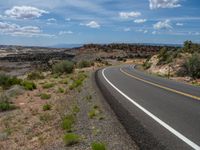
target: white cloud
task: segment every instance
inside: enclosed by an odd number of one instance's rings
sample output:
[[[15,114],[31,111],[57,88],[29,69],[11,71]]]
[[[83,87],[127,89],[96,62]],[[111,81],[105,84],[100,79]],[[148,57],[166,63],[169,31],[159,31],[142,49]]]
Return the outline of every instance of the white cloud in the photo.
[[[174,8],[182,6],[179,4],[179,2],[180,0],[149,0],[149,5],[150,9],[165,8]]]
[[[155,31],[151,31],[153,32],[151,33],[155,35],[157,32]]]
[[[10,9],[5,11],[5,15],[8,17],[19,19],[25,19],[40,18],[38,17],[42,16],[42,14],[48,13],[47,11],[33,7],[29,6],[14,6],[14,7]]]
[[[147,21],[146,19],[138,19],[134,20],[134,23],[143,23]]]
[[[60,30],[59,35],[72,34],[73,34],[73,32],[69,30],[70,31],[61,31]]]
[[[176,26],[183,26],[183,23],[176,23]]]
[[[145,34],[148,33],[148,30],[144,30],[143,34],[144,32]]]
[[[133,11],[131,12],[120,12],[119,15],[121,18],[126,19],[133,18],[137,17],[141,15],[141,14],[142,13]]]
[[[172,27],[170,23],[170,20],[166,20],[164,21],[160,21],[153,25],[153,28],[157,30],[164,29],[172,29]]]
[[[148,30],[144,29],[140,29],[135,31],[140,32],[141,32],[145,34],[148,33]]]
[[[35,26],[20,26],[16,24],[12,24],[5,22],[0,22],[0,33],[3,34],[14,36],[24,36],[28,37],[39,36],[54,36],[52,35],[46,34],[45,35],[39,27]]]
[[[132,30],[129,28],[124,28],[124,32],[128,32]]]
[[[100,24],[98,22],[94,21],[90,21],[90,22],[85,24],[81,24],[79,25],[84,25],[91,28],[100,28]]]
[[[197,35],[200,35],[200,32],[196,32],[193,34]]]
[[[65,21],[71,21],[71,18],[65,18]]]
[[[50,18],[48,19],[47,20],[47,21],[52,22],[54,22],[58,21],[54,18]]]

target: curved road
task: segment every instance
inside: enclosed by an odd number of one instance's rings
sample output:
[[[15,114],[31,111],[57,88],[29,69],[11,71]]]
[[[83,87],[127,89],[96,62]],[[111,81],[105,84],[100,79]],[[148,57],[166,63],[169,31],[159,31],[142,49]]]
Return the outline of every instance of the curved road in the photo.
[[[124,65],[125,66],[110,67],[97,71],[96,78],[98,83],[106,98],[126,128],[129,133],[137,143],[141,149],[172,149],[176,150],[195,149],[200,149],[200,87],[196,87],[166,79],[149,75],[135,69],[134,66]]]

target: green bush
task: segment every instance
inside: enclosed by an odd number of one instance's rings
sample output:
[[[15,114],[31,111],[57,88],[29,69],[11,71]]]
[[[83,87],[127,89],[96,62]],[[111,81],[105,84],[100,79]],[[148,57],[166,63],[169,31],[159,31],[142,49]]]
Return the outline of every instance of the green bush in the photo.
[[[43,111],[51,110],[52,106],[50,104],[47,104],[43,105]]]
[[[72,109],[72,110],[75,116],[80,110],[80,108],[76,105],[74,105]]]
[[[75,122],[75,119],[74,115],[68,115],[64,117],[61,124],[62,129],[68,131],[68,132],[72,131],[72,128]]]
[[[76,134],[72,133],[68,133],[66,134],[65,134],[63,139],[65,144],[68,146],[69,146],[79,143],[80,139],[80,136]]]
[[[6,111],[15,109],[16,107],[16,106],[8,101],[9,99],[5,94],[1,94],[3,95],[0,95],[0,113],[2,111]]]
[[[194,53],[188,60],[187,59],[183,65],[183,67],[182,74],[184,75],[188,75],[194,79],[199,78],[200,78],[200,54]]]
[[[88,113],[89,118],[92,119],[96,117],[100,114],[100,110],[98,106],[96,105],[94,106],[93,107]]]
[[[59,87],[58,90],[59,93],[64,93],[65,92],[63,88]]]
[[[20,79],[15,78],[17,77],[11,77],[4,74],[0,74],[0,85],[3,89],[7,89],[14,85],[20,85],[22,82],[22,80]]]
[[[183,52],[192,53],[190,54],[196,53],[200,53],[200,44],[194,43],[191,41],[185,41],[184,43],[184,47],[182,49]]]
[[[37,88],[35,83],[33,82],[27,81],[23,81],[22,83],[22,87],[23,86],[25,90],[33,90]]]
[[[143,68],[145,69],[149,69],[150,68],[152,64],[147,61],[146,60],[144,64],[143,62]]]
[[[27,79],[31,80],[44,79],[44,77],[42,73],[40,72],[34,71],[36,72],[30,72],[32,73],[28,74]]]
[[[42,86],[44,89],[48,89],[53,87],[55,85],[52,83],[47,83]]]
[[[162,65],[170,63],[174,60],[173,59],[178,57],[181,51],[181,49],[175,48],[172,49],[172,48],[163,47],[160,51],[158,55],[159,60],[158,65]]]
[[[70,61],[63,61],[58,63],[54,65],[53,64],[52,70],[53,68],[53,73],[62,74],[64,73],[69,74],[73,72],[74,70],[74,63]]]
[[[46,100],[46,99],[50,99],[51,98],[51,94],[41,93],[40,96],[40,98]]]
[[[84,61],[82,61],[78,63],[78,67],[81,68],[91,67],[94,63],[91,63],[93,62],[82,60]]]
[[[106,147],[104,143],[94,142],[91,144],[92,150],[106,150]]]
[[[83,82],[87,76],[85,74],[81,73],[80,73],[77,78],[73,80],[73,82],[69,87],[70,90],[72,90],[82,85],[83,83]]]

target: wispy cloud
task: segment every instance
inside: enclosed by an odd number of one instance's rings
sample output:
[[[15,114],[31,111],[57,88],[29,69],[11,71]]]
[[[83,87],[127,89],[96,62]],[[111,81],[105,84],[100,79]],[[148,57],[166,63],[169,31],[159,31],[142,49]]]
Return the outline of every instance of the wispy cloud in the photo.
[[[47,21],[52,22],[54,22],[58,21],[54,18],[50,18],[48,19],[47,20]]]
[[[183,26],[183,23],[176,23],[176,26]]]
[[[73,32],[69,30],[70,31],[60,31],[59,34],[60,35],[73,34]]]
[[[29,6],[14,6],[14,7],[5,11],[5,15],[8,17],[19,19],[25,19],[40,18],[38,17],[42,16],[42,14],[46,14],[49,12],[47,11],[33,7]]]
[[[134,23],[143,23],[147,21],[146,19],[136,19],[135,18]]]
[[[84,23],[79,24],[85,26],[92,28],[100,28],[101,26],[98,22],[94,21],[90,21],[90,22],[84,24]]]
[[[140,29],[135,31],[140,32],[141,32],[145,34],[149,32],[148,31],[147,29]]]
[[[41,29],[39,27],[35,26],[20,26],[16,24],[13,24],[5,22],[0,22],[0,33],[3,34],[14,36],[24,36],[28,37],[39,36],[46,36],[53,37],[54,35],[47,34],[43,33]]]
[[[160,21],[153,25],[153,28],[157,30],[164,29],[172,29],[173,28],[170,23],[170,20],[166,20],[164,21]]]
[[[140,16],[141,16],[141,13],[136,11],[131,11],[133,12],[120,12],[119,15],[122,19],[126,19],[133,18]]]
[[[174,8],[179,7],[182,5],[180,4],[179,3],[180,0],[149,0],[149,5],[150,9],[166,8]]]
[[[69,21],[67,22],[71,21],[71,18],[65,18],[65,21]]]
[[[131,28],[127,27],[129,28],[125,28],[123,29],[124,31],[125,32],[130,32],[131,30]]]

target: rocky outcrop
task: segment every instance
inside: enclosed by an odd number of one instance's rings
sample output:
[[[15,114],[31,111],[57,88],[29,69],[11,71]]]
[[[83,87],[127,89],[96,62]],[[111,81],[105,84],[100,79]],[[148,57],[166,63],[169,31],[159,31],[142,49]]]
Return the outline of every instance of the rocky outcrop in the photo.
[[[15,54],[11,54],[4,57],[0,57],[0,60],[6,60],[12,62],[32,62],[36,61],[47,62],[52,59],[64,60],[65,59],[74,59],[72,58],[76,55],[74,54],[63,52],[48,52],[42,53],[42,52],[40,53],[31,53]]]
[[[158,55],[156,55],[152,56],[150,60],[147,62],[152,65],[150,67],[147,71],[151,73],[158,74],[164,76],[169,76],[167,75],[173,76],[177,76],[177,74],[182,68],[184,62],[188,59],[189,55],[183,54],[178,58],[173,59],[173,61],[169,63],[165,64],[159,65],[159,60]]]

